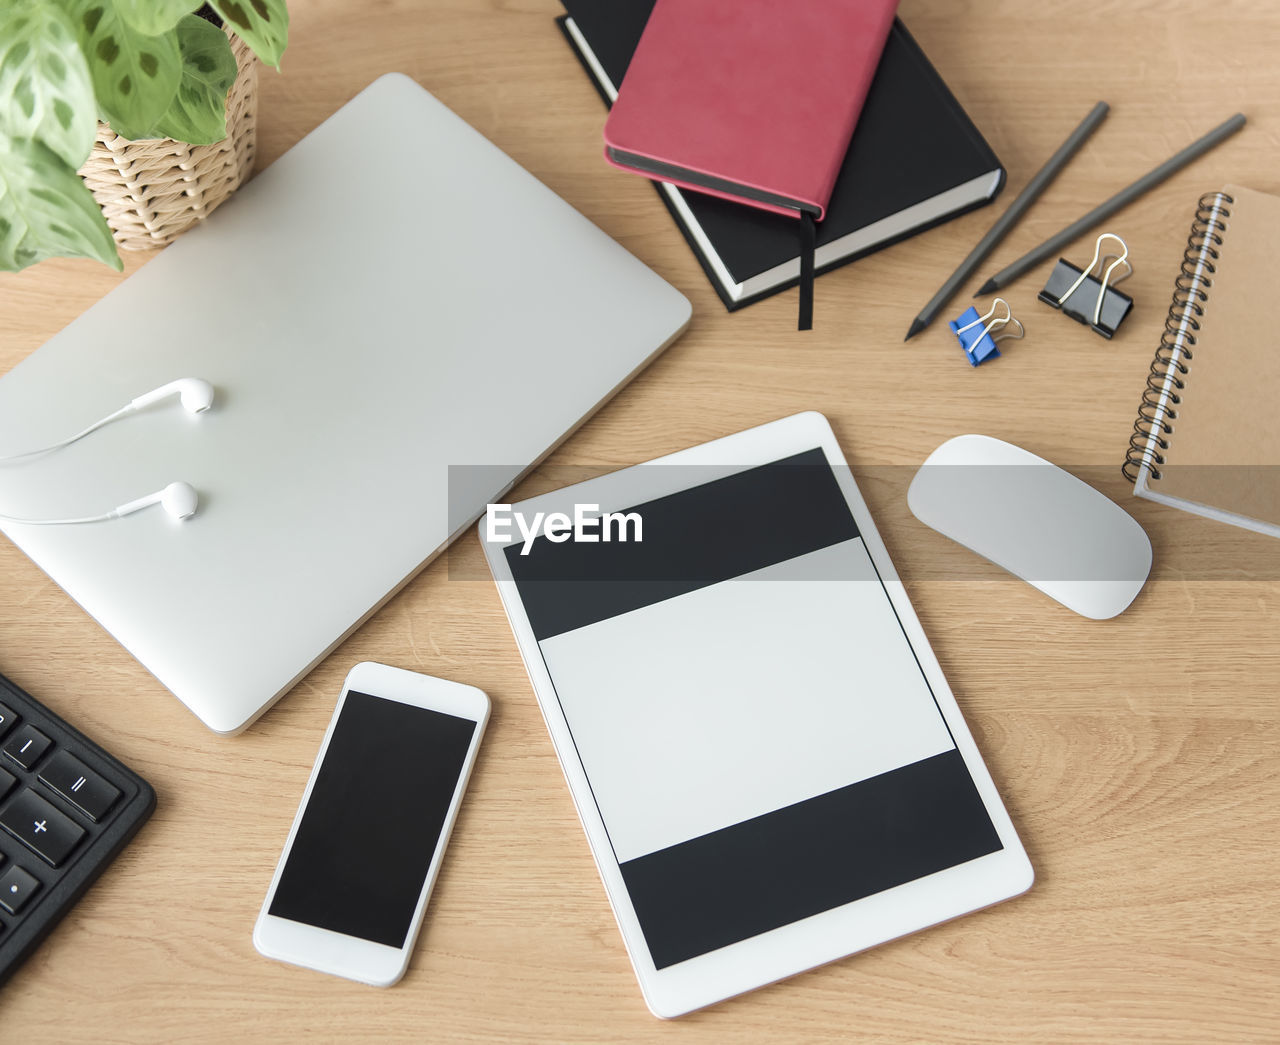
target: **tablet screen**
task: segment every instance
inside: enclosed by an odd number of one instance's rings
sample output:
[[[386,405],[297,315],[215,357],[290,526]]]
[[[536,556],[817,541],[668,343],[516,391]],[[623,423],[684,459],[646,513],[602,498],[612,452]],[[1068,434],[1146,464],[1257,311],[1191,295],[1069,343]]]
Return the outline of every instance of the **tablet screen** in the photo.
[[[656,968],[661,969],[1002,849],[1001,844],[824,453],[817,449],[701,483],[627,509],[643,519],[643,540],[596,543],[533,541],[503,549]]]

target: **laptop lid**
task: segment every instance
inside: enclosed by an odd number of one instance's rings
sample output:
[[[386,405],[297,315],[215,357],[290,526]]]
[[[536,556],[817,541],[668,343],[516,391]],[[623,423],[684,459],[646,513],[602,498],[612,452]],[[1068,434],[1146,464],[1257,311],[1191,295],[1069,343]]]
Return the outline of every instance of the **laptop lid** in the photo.
[[[61,451],[0,468],[0,513],[45,519],[94,514],[182,479],[198,489],[200,512],[183,524],[155,509],[103,524],[55,527],[4,524],[3,531],[215,732],[236,733],[262,713],[522,475],[679,335],[690,320],[688,300],[406,76],[391,73],[376,81],[237,193],[222,209],[137,272],[0,380],[0,454],[56,442],[158,385],[185,375],[206,378],[217,390],[212,410],[192,417],[171,402],[146,408]]]

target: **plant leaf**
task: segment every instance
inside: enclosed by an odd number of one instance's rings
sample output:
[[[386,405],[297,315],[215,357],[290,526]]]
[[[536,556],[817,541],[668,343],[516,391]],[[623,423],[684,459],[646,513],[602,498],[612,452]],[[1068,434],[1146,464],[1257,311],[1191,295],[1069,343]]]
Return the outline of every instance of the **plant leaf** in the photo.
[[[66,13],[55,5],[39,3],[32,5],[0,4],[0,134],[13,138],[33,138],[42,141],[75,170],[85,161],[93,145],[96,123],[94,99],[88,68],[77,42],[74,28]]]
[[[189,14],[179,22],[177,30],[182,62],[182,78],[170,107],[151,131],[151,136],[172,138],[191,144],[210,144],[226,138],[225,110],[227,94],[237,75],[237,65],[226,34],[205,19]]]
[[[289,18],[285,0],[210,0],[211,5],[231,29],[246,42],[253,51],[265,64],[278,68],[280,58],[286,48]]]
[[[89,257],[103,262],[119,271],[123,268],[110,231],[96,201],[73,167],[40,141],[0,136],[0,270],[17,271],[50,256]]]
[[[124,20],[140,33],[151,36],[163,34],[174,28],[184,16],[190,14],[202,5],[203,0],[117,0],[117,7]]]
[[[81,48],[87,60],[98,105],[115,133],[130,139],[144,137],[167,110],[176,91],[182,73],[176,31],[156,36],[142,34],[120,15],[119,0],[63,0],[75,26]]]

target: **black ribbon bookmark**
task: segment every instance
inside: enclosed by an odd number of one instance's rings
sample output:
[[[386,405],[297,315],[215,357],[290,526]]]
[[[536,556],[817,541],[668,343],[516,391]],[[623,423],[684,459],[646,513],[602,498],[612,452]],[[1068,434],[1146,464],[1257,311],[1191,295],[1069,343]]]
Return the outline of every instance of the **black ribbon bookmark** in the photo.
[[[809,211],[801,211],[800,216],[800,270],[798,331],[812,330],[813,312],[814,262],[816,243],[816,227],[814,217]]]

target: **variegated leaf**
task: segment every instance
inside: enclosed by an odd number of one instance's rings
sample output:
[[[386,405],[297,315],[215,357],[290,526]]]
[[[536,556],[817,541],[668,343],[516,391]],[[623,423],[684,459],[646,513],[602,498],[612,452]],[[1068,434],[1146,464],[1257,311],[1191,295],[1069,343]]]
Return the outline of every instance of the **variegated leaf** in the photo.
[[[152,129],[152,136],[168,137],[192,144],[209,144],[226,138],[225,110],[228,91],[237,76],[236,62],[226,34],[199,16],[187,15],[177,26],[183,69],[182,78],[170,108]]]
[[[0,101],[0,133],[10,138],[40,140],[74,169],[83,163],[92,148],[96,123],[96,107],[88,69],[69,17],[59,6],[45,3],[0,4]]]
[[[0,136],[0,270],[17,271],[50,256],[91,257],[118,269],[123,269],[112,236],[96,201],[75,170],[41,141]]]

